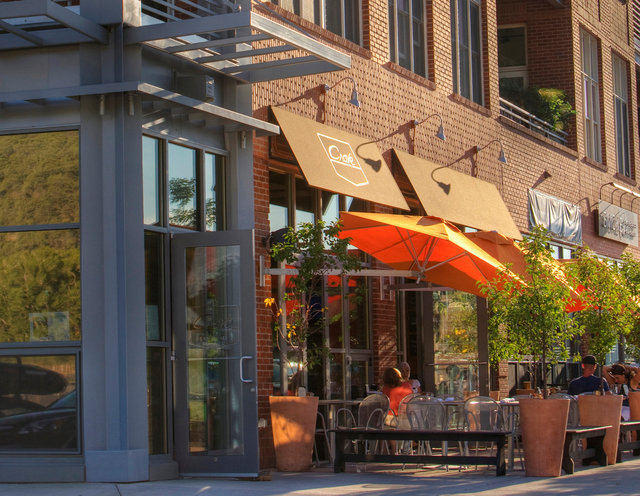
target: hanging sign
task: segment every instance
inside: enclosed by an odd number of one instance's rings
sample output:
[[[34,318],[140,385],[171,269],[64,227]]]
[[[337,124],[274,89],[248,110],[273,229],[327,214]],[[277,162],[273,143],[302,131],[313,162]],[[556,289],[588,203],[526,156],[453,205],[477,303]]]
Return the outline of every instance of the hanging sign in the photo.
[[[638,246],[638,215],[630,211],[601,200],[598,203],[598,232],[599,236],[618,241],[629,245]]]

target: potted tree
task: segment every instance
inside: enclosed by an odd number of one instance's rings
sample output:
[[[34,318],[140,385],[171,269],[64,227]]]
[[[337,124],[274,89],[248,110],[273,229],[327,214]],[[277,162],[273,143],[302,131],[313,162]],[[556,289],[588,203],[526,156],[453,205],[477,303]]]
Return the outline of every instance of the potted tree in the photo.
[[[542,390],[545,398],[547,391],[545,378],[548,364],[559,359],[565,359],[568,355],[565,343],[581,333],[581,326],[567,314],[566,309],[571,300],[571,287],[557,275],[558,266],[549,249],[550,234],[543,227],[535,226],[530,234],[520,245],[526,262],[526,281],[514,279],[508,271],[499,274],[497,278],[481,286],[489,304],[489,344],[490,358],[494,363],[507,359],[522,359],[531,357],[540,364],[542,375]],[[570,401],[559,399],[523,399],[520,403],[520,423],[522,432],[526,472],[527,476],[559,476],[561,471],[562,454]]]
[[[267,298],[264,303],[273,313],[274,342],[280,351],[281,365],[285,362],[294,373],[290,379],[290,395],[270,396],[271,423],[276,454],[276,464],[279,471],[299,471],[308,470],[311,464],[318,400],[318,396],[306,396],[304,387],[307,368],[322,361],[327,349],[322,340],[313,340],[314,336],[321,336],[327,321],[327,309],[322,303],[326,275],[331,274],[341,276],[361,269],[361,260],[349,252],[349,239],[341,239],[337,237],[340,227],[339,222],[328,224],[321,221],[315,223],[304,223],[287,230],[282,240],[271,247],[271,256],[274,261],[294,267],[293,273],[287,276],[285,286],[277,297]]]
[[[577,251],[577,258],[569,265],[569,269],[583,287],[581,296],[586,308],[576,313],[575,319],[584,327],[590,351],[600,364],[604,364],[606,356],[619,341],[623,341],[630,332],[634,323],[634,313],[630,304],[634,300],[622,273],[616,264],[610,264],[600,259],[586,246]],[[579,396],[580,421],[582,425],[611,425],[604,439],[604,448],[607,453],[609,464],[614,464],[616,459],[622,401],[622,396]],[[601,373],[601,393],[604,389],[604,378]]]

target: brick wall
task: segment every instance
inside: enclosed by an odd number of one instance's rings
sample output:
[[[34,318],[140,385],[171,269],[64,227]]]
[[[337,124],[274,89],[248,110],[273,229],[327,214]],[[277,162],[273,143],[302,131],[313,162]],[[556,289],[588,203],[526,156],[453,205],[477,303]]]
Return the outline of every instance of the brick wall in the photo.
[[[429,47],[429,79],[418,77],[389,62],[387,2],[379,0],[364,0],[364,48],[357,47],[287,13],[288,17],[336,48],[352,54],[352,68],[347,71],[254,84],[253,104],[255,116],[264,119],[269,105],[278,106],[306,117],[376,141],[389,167],[392,147],[409,152],[495,184],[521,231],[528,232],[527,189],[534,188],[582,207],[584,242],[605,256],[618,257],[626,250],[639,254],[636,249],[597,236],[594,211],[599,198],[611,201],[612,187],[603,185],[616,179],[615,136],[613,125],[611,52],[615,52],[629,62],[630,115],[633,167],[638,163],[636,84],[633,47],[629,44],[628,25],[630,7],[617,0],[571,2],[571,8],[555,8],[549,2],[512,0],[484,3],[484,62],[485,106],[481,107],[452,93],[451,43],[449,2],[426,1]],[[559,145],[499,116],[497,52],[497,26],[525,22],[527,26],[530,83],[537,85],[563,88],[578,111],[577,117],[570,125],[568,146]],[[579,29],[586,29],[601,41],[601,96],[604,164],[596,164],[584,158]],[[395,301],[379,298],[378,279],[373,284],[374,369],[377,381],[384,367],[395,365],[396,335]],[[267,396],[271,387],[271,334],[269,318],[261,303],[271,289],[258,287],[259,397],[260,417],[268,416]],[[255,141],[256,245],[258,253],[264,253],[260,240],[268,234],[268,189],[266,185],[269,162],[266,138]],[[351,83],[343,82],[326,94],[320,89],[324,83],[334,85],[346,76],[352,76],[359,86],[361,109],[349,105]],[[441,114],[447,138],[445,143],[435,137],[439,122],[437,118],[430,119],[413,130],[409,123],[415,119],[419,120],[434,113]],[[500,138],[509,162],[505,165],[498,162],[499,146],[495,143],[475,154],[474,148]],[[268,467],[270,432],[261,433],[262,463]],[[618,193],[612,202],[630,210],[632,196]],[[552,175],[545,179],[543,172],[547,171]]]

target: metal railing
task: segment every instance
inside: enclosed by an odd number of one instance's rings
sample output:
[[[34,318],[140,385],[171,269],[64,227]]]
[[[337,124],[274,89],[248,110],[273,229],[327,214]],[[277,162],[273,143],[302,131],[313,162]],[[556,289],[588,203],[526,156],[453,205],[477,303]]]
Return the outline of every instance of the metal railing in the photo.
[[[188,19],[205,17],[228,13],[236,11],[238,7],[235,2],[226,0],[142,0],[141,4],[142,14],[163,22],[167,22],[178,21]]]
[[[550,139],[566,146],[568,142],[568,133],[564,131],[556,129],[553,125],[541,119],[527,111],[500,97],[500,113],[507,118]]]

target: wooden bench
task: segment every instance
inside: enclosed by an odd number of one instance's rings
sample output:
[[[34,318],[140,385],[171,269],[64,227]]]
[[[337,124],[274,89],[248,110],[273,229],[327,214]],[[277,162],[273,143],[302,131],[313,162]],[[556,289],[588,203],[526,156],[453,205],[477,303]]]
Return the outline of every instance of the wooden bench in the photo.
[[[607,455],[603,448],[603,442],[606,431],[612,426],[602,426],[590,427],[579,427],[567,428],[565,438],[562,467],[566,474],[573,474],[575,466],[575,459],[582,460],[584,466],[594,461],[598,461],[601,466],[607,465]],[[581,439],[587,439],[587,447],[582,449],[576,449],[574,441]]]
[[[408,463],[426,464],[431,463],[443,465],[453,464],[462,465],[496,465],[496,476],[506,475],[505,452],[505,446],[510,432],[504,431],[469,431],[453,430],[437,431],[353,428],[355,429],[334,429],[329,432],[335,433],[335,441],[334,472],[344,472],[346,462]],[[481,442],[496,443],[496,456],[476,456],[457,454],[428,455],[403,453],[395,454],[371,453],[345,453],[346,441],[393,441],[399,441],[403,440],[414,441],[445,442],[453,443],[460,442]]]
[[[621,439],[618,446],[617,458],[617,462],[622,462],[622,452],[624,451],[633,450],[633,456],[640,456],[640,421],[622,421],[620,424],[620,437]],[[636,440],[628,441],[622,441],[624,434],[629,432],[637,432]]]

